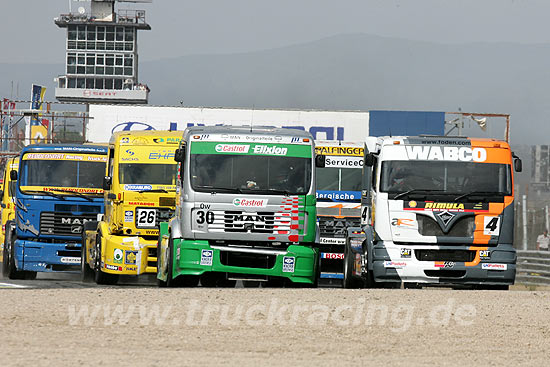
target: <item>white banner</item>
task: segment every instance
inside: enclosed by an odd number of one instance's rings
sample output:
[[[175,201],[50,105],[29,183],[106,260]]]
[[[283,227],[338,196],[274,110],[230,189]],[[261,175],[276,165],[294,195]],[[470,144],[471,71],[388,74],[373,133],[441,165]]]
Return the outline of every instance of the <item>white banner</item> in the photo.
[[[88,125],[87,140],[93,142],[108,142],[112,133],[116,131],[147,130],[184,130],[187,126],[200,125],[209,125],[260,126],[271,126],[303,129],[310,132],[316,140],[329,140],[362,141],[369,134],[369,112],[333,111],[278,110],[263,110],[220,108],[165,107],[151,106],[134,106],[100,105],[91,104],[89,108],[91,119]]]

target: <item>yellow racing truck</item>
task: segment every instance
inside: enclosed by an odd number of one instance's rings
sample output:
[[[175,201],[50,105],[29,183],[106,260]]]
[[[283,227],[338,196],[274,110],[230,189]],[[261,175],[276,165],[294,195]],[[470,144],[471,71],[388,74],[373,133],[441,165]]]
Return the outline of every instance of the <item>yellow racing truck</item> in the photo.
[[[11,232],[6,230],[5,226],[8,221],[13,221],[15,218],[14,193],[16,181],[10,179],[10,171],[14,170],[17,171],[19,164],[19,157],[14,157],[7,160],[3,176],[2,190],[0,190],[1,204],[1,219],[2,229],[0,235],[0,244],[1,248],[0,253],[0,262],[2,262],[4,253],[5,245],[6,233]]]
[[[99,284],[117,284],[120,275],[137,275],[157,272],[157,242],[159,234],[158,223],[167,221],[174,215],[177,174],[177,165],[174,159],[174,153],[178,146],[182,136],[182,131],[127,131],[114,133],[110,139],[107,169],[103,184],[105,203],[105,213],[100,221],[86,223],[84,229],[81,262],[83,282],[94,281]]]

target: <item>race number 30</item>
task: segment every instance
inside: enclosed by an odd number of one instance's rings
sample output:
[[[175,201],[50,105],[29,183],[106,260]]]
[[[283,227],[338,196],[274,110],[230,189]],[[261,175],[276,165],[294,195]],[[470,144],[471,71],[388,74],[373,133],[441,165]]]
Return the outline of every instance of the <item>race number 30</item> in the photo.
[[[153,227],[155,226],[156,218],[156,209],[151,209],[147,208],[149,209],[137,209],[136,212],[136,225],[139,227]]]
[[[484,216],[484,235],[489,235],[494,236],[499,235],[500,223],[500,217],[490,217],[486,216],[485,218]]]

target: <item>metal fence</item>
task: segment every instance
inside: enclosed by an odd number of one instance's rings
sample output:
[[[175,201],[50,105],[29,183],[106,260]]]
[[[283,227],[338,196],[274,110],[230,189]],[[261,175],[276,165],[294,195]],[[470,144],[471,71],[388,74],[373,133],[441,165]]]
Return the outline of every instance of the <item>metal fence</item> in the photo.
[[[516,283],[527,285],[550,285],[550,251],[518,251],[516,278]]]

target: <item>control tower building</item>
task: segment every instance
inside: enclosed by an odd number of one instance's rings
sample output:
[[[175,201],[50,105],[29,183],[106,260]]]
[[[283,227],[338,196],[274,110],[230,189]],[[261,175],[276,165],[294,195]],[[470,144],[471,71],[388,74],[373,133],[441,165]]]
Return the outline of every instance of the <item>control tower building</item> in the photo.
[[[56,99],[64,102],[146,104],[148,100],[149,89],[146,84],[138,82],[138,30],[151,30],[150,25],[146,22],[144,10],[117,9],[115,3],[151,3],[153,0],[91,0],[87,2],[74,2],[79,7],[73,10],[73,1],[71,0],[69,14],[62,14],[55,19],[55,24],[61,28],[67,28],[66,41],[65,74],[58,77],[55,92]]]

